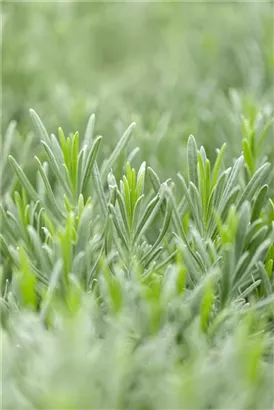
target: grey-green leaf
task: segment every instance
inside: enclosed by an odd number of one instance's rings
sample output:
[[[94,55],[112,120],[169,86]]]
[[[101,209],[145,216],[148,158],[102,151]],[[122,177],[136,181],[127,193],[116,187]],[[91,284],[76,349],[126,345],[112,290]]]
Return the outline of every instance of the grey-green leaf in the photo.
[[[188,141],[187,148],[188,168],[188,179],[189,183],[192,182],[197,188],[198,186],[198,182],[197,165],[198,161],[197,156],[197,147],[195,139],[192,134],[191,136],[190,134]]]

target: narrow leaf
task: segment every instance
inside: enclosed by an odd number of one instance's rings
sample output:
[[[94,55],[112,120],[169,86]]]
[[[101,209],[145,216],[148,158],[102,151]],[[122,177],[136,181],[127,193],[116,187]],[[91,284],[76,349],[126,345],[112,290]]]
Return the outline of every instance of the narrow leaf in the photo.
[[[117,159],[125,148],[128,143],[136,124],[133,122],[127,129],[117,144],[112,153],[108,159],[105,163],[102,168],[101,177],[103,181],[104,181],[107,176],[108,173]]]

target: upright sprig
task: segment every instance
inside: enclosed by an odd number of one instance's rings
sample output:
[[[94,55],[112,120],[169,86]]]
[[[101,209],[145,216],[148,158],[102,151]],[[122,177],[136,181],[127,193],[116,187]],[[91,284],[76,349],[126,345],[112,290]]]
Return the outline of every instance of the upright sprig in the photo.
[[[253,175],[258,167],[265,161],[265,157],[262,155],[266,153],[263,150],[264,142],[268,134],[270,133],[273,139],[273,128],[274,120],[273,116],[269,116],[266,118],[261,112],[257,111],[253,115],[247,116],[242,116],[242,127],[243,141],[242,139],[243,154],[245,159],[246,167],[249,177]]]
[[[18,131],[16,121],[11,121],[8,126],[6,132],[1,137],[1,147],[0,176],[1,174],[0,183],[0,194],[3,199],[6,193],[10,193],[14,189],[16,177],[10,168],[8,159],[11,154],[16,157],[20,157],[20,161],[24,166],[29,164],[29,152],[32,147],[33,149],[34,135],[30,133],[24,139]]]
[[[221,149],[217,151],[217,157],[212,170],[210,161],[207,157],[203,146],[198,151],[194,137],[190,136],[188,142],[187,150],[188,154],[188,184],[185,178],[179,173],[178,176],[182,184],[183,191],[185,198],[185,203],[184,212],[190,212],[192,220],[200,234],[205,238],[214,238],[217,232],[217,228],[215,215],[218,214],[221,220],[225,220],[227,216],[231,204],[235,203],[238,210],[244,201],[248,200],[252,201],[260,188],[263,182],[268,180],[271,164],[267,162],[260,166],[252,176],[245,186],[242,182],[242,174],[245,163],[244,157],[240,156],[234,163],[232,167],[225,169],[223,161],[226,145],[224,144]]]
[[[122,243],[129,260],[136,254],[146,269],[150,262],[155,260],[157,256],[163,249],[160,245],[165,235],[169,225],[171,217],[171,208],[168,202],[167,195],[167,181],[162,184],[154,197],[145,194],[146,166],[145,161],[140,167],[137,176],[135,169],[131,167],[128,162],[126,166],[126,173],[118,186],[117,182],[112,172],[108,176],[108,181],[112,199],[108,205],[118,236]],[[160,215],[161,206],[165,205],[165,213],[162,227],[158,235],[152,244],[148,244],[146,239],[146,234],[156,218]]]

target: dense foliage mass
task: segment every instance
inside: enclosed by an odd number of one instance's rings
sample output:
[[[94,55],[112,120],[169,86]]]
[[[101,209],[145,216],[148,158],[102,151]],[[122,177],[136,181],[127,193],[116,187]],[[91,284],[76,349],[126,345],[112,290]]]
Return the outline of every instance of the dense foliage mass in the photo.
[[[3,3],[3,123],[1,161],[1,314],[2,406],[3,410],[168,409],[271,409],[273,405],[274,285],[273,91],[274,54],[272,45],[273,16],[272,4],[138,3],[76,3]]]

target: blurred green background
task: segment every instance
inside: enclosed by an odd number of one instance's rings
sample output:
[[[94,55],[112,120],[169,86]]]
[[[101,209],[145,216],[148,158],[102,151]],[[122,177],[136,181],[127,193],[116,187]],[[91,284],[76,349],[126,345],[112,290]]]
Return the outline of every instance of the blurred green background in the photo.
[[[107,156],[127,125],[136,120],[137,128],[130,148],[141,147],[135,161],[147,160],[161,175],[172,176],[185,165],[185,143],[190,133],[194,134],[199,144],[203,144],[211,156],[224,141],[230,142],[227,154],[233,157],[241,152],[241,114],[253,120],[260,109],[267,118],[272,113],[274,60],[273,37],[273,3],[205,2],[156,3],[140,2],[119,3],[81,2],[66,2],[12,3],[8,2],[3,5],[2,83],[3,113],[2,126],[4,132],[10,120],[15,119],[18,123],[18,130],[24,137],[32,128],[27,109],[34,108],[39,114],[49,131],[56,133],[57,126],[61,125],[66,132],[79,130],[82,135],[89,115],[95,111],[97,118],[96,131],[105,137],[103,156]],[[270,138],[267,155],[273,155],[273,142]]]

